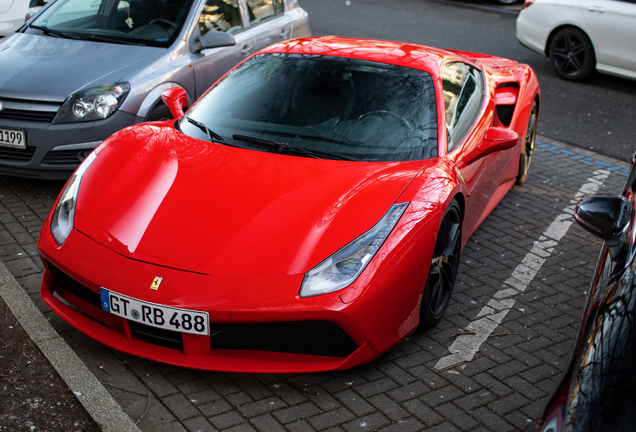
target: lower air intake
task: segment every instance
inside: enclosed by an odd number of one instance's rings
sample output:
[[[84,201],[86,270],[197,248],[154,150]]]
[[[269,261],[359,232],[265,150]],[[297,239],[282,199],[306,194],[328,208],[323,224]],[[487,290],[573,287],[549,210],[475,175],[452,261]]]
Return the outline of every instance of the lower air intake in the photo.
[[[157,328],[138,323],[131,320],[129,323],[132,334],[142,341],[165,347],[179,350],[183,350],[182,334],[178,332]]]
[[[322,356],[345,357],[349,355],[358,348],[356,344],[344,330],[335,323],[327,321],[296,321],[292,322],[238,323],[210,323],[211,333],[211,349],[237,349],[301,354]]]
[[[47,262],[48,268],[56,283],[60,288],[96,307],[101,308],[101,303],[99,293],[93,291],[83,285],[59,269],[49,262]]]

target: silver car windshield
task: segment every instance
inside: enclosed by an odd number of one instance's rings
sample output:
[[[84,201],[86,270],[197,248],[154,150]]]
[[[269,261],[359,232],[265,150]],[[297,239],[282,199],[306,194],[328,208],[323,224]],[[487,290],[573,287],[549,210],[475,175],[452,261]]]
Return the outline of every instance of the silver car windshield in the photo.
[[[65,37],[73,39],[84,39],[104,42],[127,43],[163,47],[167,47],[176,39],[192,5],[192,0],[98,0],[94,1],[82,0],[58,0],[33,21],[26,31],[30,33],[42,32],[52,37]]]
[[[326,158],[347,158],[365,161],[399,161],[427,159],[437,156],[437,123],[435,90],[432,77],[426,72],[405,67],[340,57],[286,54],[264,54],[252,58],[233,71],[209,91],[188,113],[186,118],[179,122],[179,128],[185,133],[201,139],[203,132],[188,119],[192,119],[223,137],[226,144],[238,144],[264,151],[292,151],[299,148],[313,153],[296,151],[315,157],[319,154]],[[280,146],[265,145],[264,139]]]

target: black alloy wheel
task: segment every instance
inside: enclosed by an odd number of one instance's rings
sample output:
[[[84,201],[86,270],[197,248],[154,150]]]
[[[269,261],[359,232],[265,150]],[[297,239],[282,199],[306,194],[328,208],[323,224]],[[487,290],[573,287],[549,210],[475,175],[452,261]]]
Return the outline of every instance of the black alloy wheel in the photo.
[[[151,111],[146,117],[146,121],[158,121],[173,120],[172,114],[167,106],[161,100]]]
[[[556,72],[561,78],[572,81],[583,81],[590,77],[595,69],[595,56],[593,46],[586,34],[582,31],[573,27],[567,27],[558,31],[550,43],[549,50],[549,54],[551,62]]]
[[[536,133],[538,117],[538,106],[536,101],[533,103],[528,122],[520,155],[519,166],[519,171],[516,182],[519,186],[526,182],[529,170],[532,160],[534,152],[536,139]]]
[[[436,325],[443,316],[448,307],[456,278],[460,259],[461,239],[461,212],[458,203],[453,199],[445,213],[438,234],[427,280],[425,285],[420,312],[420,322],[419,329],[426,330]]]

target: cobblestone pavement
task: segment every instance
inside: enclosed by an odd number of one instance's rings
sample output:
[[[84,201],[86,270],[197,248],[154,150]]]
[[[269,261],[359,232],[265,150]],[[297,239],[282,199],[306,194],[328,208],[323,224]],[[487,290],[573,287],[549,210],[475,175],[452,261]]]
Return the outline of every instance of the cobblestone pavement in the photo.
[[[601,242],[571,222],[568,206],[583,185],[608,193],[619,193],[627,173],[627,164],[543,138],[538,146],[528,182],[524,186],[513,188],[474,234],[463,252],[459,278],[448,313],[436,328],[426,333],[416,333],[374,363],[342,372],[294,375],[229,374],[197,371],[171,367],[115,352],[73,330],[48,310],[38,296],[43,267],[36,254],[35,243],[42,221],[63,184],[0,177],[0,258],[43,313],[143,431],[219,430],[238,431],[419,431],[536,431],[544,407],[566,365]],[[459,354],[455,362],[439,362]],[[484,322],[491,323],[488,333],[483,331]],[[563,235],[554,235],[555,225]]]

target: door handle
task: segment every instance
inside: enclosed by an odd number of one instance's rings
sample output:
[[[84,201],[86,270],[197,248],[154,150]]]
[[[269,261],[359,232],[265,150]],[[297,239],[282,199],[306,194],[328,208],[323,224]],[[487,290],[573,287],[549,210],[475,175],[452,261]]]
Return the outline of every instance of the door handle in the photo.
[[[590,6],[588,9],[589,11],[594,12],[604,13],[604,8],[603,8],[599,6]]]
[[[280,37],[284,39],[285,38],[290,34],[290,29],[288,28],[284,28],[280,30]]]
[[[241,54],[246,55],[250,53],[253,48],[253,45],[251,44],[244,44],[241,50]]]

